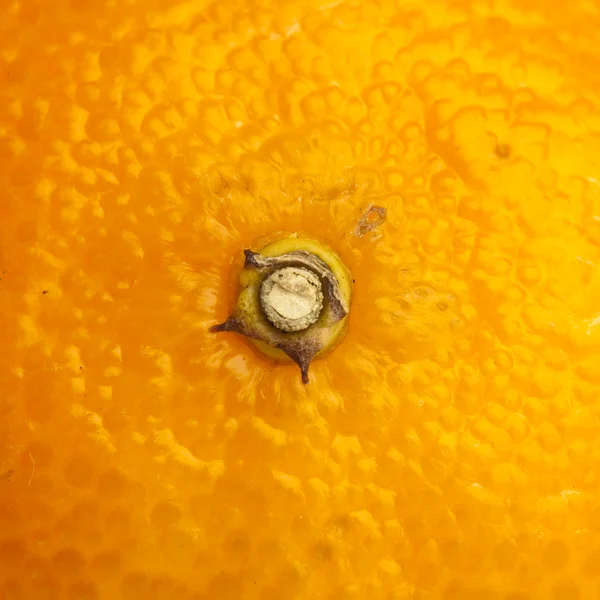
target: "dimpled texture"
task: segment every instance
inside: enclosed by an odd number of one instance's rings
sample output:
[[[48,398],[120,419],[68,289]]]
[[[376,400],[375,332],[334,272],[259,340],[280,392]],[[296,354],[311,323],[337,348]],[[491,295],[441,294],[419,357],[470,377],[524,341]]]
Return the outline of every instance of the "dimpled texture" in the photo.
[[[0,7],[0,596],[4,600],[222,600],[353,599],[386,600],[587,600],[600,598],[600,186],[600,15],[594,1],[479,0],[467,1],[182,0],[5,0]],[[224,319],[233,303],[244,250],[277,230],[308,234],[338,251],[356,280],[347,336],[336,349],[311,366],[311,383],[303,387],[295,365],[275,365],[234,334],[210,335],[207,327]],[[372,205],[386,208],[387,219],[369,231],[358,224]]]

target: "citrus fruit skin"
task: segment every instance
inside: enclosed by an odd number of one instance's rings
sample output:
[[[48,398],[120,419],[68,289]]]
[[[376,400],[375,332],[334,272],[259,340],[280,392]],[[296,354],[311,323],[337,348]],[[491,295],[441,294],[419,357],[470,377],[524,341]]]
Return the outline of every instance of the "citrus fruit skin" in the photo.
[[[597,3],[520,0],[453,2],[208,1],[6,1],[0,7],[0,596],[3,600],[274,599],[465,600],[592,600],[600,595],[600,335],[598,262],[600,246],[600,17]],[[347,335],[335,350],[311,365],[311,383],[302,386],[295,365],[275,365],[242,339],[211,335],[207,327],[225,318],[234,300],[242,250],[279,231],[300,232],[338,251],[355,281]],[[362,236],[359,224],[372,205],[386,208],[386,221]]]

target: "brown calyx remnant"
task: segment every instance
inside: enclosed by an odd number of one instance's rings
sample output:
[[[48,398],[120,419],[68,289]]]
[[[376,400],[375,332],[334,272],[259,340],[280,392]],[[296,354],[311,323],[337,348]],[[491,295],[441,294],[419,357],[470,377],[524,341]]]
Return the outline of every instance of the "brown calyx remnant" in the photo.
[[[211,327],[211,332],[234,332],[265,343],[272,347],[280,350],[300,366],[303,383],[308,383],[308,371],[311,360],[321,351],[331,345],[340,332],[335,325],[348,315],[349,305],[341,290],[336,276],[331,269],[322,259],[307,251],[296,250],[277,256],[264,256],[246,249],[246,258],[242,278],[243,286],[231,315],[224,323]]]

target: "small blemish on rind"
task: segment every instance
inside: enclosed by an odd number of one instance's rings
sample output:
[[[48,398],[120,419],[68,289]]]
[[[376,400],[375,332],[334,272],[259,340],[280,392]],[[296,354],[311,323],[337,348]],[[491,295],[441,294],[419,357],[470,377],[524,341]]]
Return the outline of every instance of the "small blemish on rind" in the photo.
[[[384,224],[387,217],[387,211],[383,206],[371,205],[363,215],[360,220],[355,230],[355,234],[357,237],[361,237]]]
[[[505,159],[510,157],[512,153],[512,150],[509,144],[505,143],[498,143],[495,148],[495,152],[498,158]]]

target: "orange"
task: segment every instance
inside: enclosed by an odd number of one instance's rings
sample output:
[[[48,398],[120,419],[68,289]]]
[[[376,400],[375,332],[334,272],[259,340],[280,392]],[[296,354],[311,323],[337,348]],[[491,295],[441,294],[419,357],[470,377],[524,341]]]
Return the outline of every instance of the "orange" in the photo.
[[[588,600],[600,598],[600,63],[600,7],[594,0],[397,1],[245,0],[4,0],[0,28],[0,592],[2,600],[239,600],[336,599],[399,600]],[[209,327],[225,318],[234,301],[244,251],[278,232],[295,232],[319,240],[339,254],[355,280],[347,334],[335,349],[311,365],[311,382],[304,387],[294,365],[273,363],[240,336],[209,334]],[[386,208],[387,218],[367,233],[358,225],[372,206]]]

